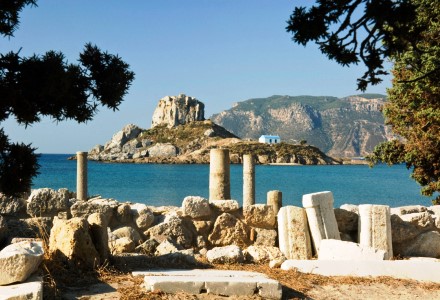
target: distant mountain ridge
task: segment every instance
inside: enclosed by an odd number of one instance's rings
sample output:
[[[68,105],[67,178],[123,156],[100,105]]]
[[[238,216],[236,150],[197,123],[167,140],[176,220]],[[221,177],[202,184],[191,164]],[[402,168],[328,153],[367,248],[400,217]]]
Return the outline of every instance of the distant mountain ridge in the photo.
[[[255,139],[264,134],[278,134],[283,141],[289,142],[305,140],[310,144],[319,148],[328,155],[336,157],[348,157],[363,156],[371,153],[378,143],[389,140],[393,137],[388,127],[384,125],[384,118],[381,111],[387,97],[380,94],[363,94],[340,98],[328,96],[286,96],[276,95],[266,98],[256,98],[237,103],[230,109],[214,115],[210,118],[213,122],[225,128],[241,138]]]

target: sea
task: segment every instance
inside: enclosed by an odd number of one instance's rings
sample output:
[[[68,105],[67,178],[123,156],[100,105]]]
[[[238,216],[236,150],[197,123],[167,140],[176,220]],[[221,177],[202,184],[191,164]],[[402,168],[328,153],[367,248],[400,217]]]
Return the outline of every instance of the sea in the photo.
[[[334,206],[338,207],[343,204],[382,204],[394,207],[418,204],[427,206],[431,205],[430,197],[420,195],[420,186],[410,178],[411,171],[406,169],[405,165],[378,165],[372,168],[364,165],[273,166],[269,165],[256,165],[255,170],[256,196],[256,203],[265,203],[268,190],[280,190],[283,194],[283,205],[290,205],[301,206],[302,195],[322,191],[332,191],[334,198]],[[167,205],[180,206],[186,196],[200,196],[208,198],[209,192],[209,165],[192,164],[188,165],[108,163],[88,161],[88,186],[89,196],[95,196],[99,195],[105,198],[112,198],[122,202],[134,202],[157,206]],[[33,181],[33,189],[46,187],[54,189],[66,188],[72,191],[76,191],[76,161],[67,159],[73,154],[43,154],[39,157],[40,173]],[[237,200],[242,204],[242,165],[233,164],[230,168],[231,186],[231,198]]]

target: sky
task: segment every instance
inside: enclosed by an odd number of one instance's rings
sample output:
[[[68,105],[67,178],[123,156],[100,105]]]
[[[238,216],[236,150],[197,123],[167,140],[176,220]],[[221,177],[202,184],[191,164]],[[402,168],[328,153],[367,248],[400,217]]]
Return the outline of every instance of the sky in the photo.
[[[95,144],[103,144],[126,125],[131,123],[146,129],[150,128],[152,114],[159,100],[165,96],[183,94],[194,97],[205,103],[205,118],[230,108],[236,102],[275,95],[305,95],[342,97],[361,93],[356,88],[356,80],[365,70],[364,66],[343,67],[325,57],[313,43],[305,47],[295,44],[285,29],[287,21],[295,6],[311,5],[312,1],[276,0],[134,0],[127,1],[112,0],[38,0],[38,7],[26,7],[20,16],[21,24],[12,38],[1,38],[0,53],[20,50],[22,56],[45,53],[50,50],[62,51],[69,62],[75,63],[86,43],[90,42],[113,54],[118,54],[137,75],[117,112],[102,107],[93,120],[85,124],[79,124],[73,121],[55,122],[48,117],[26,128],[20,125],[12,118],[0,124],[13,142],[32,143],[39,153],[71,153],[90,150]],[[382,84],[369,88],[366,92],[385,94],[391,79],[387,77]]]

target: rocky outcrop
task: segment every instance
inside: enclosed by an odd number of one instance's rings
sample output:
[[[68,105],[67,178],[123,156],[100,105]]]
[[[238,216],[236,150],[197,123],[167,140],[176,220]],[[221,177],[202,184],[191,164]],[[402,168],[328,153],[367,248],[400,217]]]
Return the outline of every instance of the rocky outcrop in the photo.
[[[204,121],[204,104],[200,101],[192,97],[181,94],[177,96],[167,96],[159,100],[159,102],[153,114],[152,119],[152,128],[161,125],[165,125],[169,127],[173,127],[195,121]]]
[[[210,263],[217,263],[228,264],[241,263],[244,261],[244,257],[242,252],[240,248],[238,246],[234,245],[230,245],[228,246],[220,247],[216,247],[208,251],[206,255],[207,258]]]
[[[210,117],[214,122],[224,127],[241,138],[257,139],[261,135],[270,133],[280,135],[283,141],[291,142],[305,140],[310,144],[319,148],[331,156],[344,157],[363,156],[372,152],[374,146],[380,142],[392,139],[389,128],[384,125],[384,120],[381,110],[385,100],[385,96],[364,94],[359,96],[352,96],[343,98],[302,96],[293,97],[289,96],[274,96],[266,98],[252,99],[237,104],[232,108]]]
[[[5,285],[16,282],[24,282],[30,275],[36,271],[43,259],[44,252],[41,243],[35,242],[24,241],[14,244],[12,244],[4,248],[0,253],[0,285]]]
[[[62,261],[71,263],[73,265],[86,269],[92,269],[100,264],[100,256],[93,243],[87,220],[82,218],[74,218],[66,220],[55,218],[50,232],[49,247],[49,252],[51,256]]]
[[[56,216],[58,212],[62,212],[67,210],[69,205],[69,200],[72,196],[70,192],[66,189],[60,189],[57,191],[47,188],[41,188],[43,189],[33,190],[27,201],[27,213],[32,216],[37,217]]]
[[[0,193],[0,215],[13,216],[17,216],[26,212],[26,199],[25,199],[18,197],[7,196],[2,193]]]

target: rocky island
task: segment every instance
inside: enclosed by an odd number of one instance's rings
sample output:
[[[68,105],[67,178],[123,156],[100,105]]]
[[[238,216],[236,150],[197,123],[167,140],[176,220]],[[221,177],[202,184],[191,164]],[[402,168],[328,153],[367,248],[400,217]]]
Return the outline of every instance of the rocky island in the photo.
[[[211,121],[204,118],[204,103],[192,97],[181,94],[177,96],[167,96],[160,99],[152,118],[152,127],[146,130],[132,124],[127,125],[113,136],[105,145],[98,145],[89,151],[87,159],[106,162],[162,163],[180,164],[209,163],[209,150],[215,148],[224,148],[230,150],[230,162],[235,163],[241,163],[243,153],[249,153],[255,155],[256,163],[263,164],[275,163],[308,165],[323,164],[339,164],[340,162],[326,155],[317,148],[309,145],[301,145],[282,143],[271,145],[249,140],[243,140],[227,130]]]

